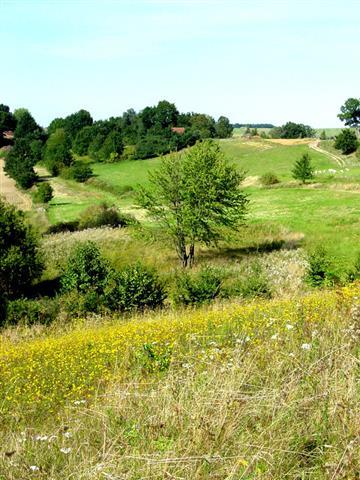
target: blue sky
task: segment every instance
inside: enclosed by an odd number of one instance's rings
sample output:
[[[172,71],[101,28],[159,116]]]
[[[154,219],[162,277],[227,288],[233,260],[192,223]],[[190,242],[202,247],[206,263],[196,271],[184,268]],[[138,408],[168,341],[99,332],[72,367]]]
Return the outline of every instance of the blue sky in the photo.
[[[360,97],[360,2],[356,0],[276,0],[162,0],[41,0],[0,0],[0,43],[1,47],[0,102],[10,105],[12,109],[23,106],[28,108],[42,125],[46,126],[54,117],[67,115],[81,108],[87,108],[96,119],[120,114],[131,106],[137,110],[163,99],[175,102],[179,110],[205,112],[217,117],[223,113],[234,122],[270,122],[278,124],[291,120],[309,124],[315,127],[338,126],[337,114],[342,103],[350,96]]]

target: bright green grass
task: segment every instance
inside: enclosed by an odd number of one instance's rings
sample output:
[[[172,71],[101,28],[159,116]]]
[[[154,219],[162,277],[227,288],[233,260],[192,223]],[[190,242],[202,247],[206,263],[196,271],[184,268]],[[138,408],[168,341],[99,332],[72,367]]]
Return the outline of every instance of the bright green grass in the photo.
[[[258,139],[246,141],[235,137],[221,142],[222,148],[228,160],[247,172],[249,176],[259,175],[271,171],[278,175],[281,180],[288,180],[292,178],[292,169],[295,162],[305,153],[309,153],[315,170],[320,170],[332,168],[337,165],[334,161],[325,155],[311,149],[307,144],[291,145],[282,145],[269,141],[262,141]]]
[[[321,188],[299,187],[300,188],[247,189],[251,195],[251,199],[249,217],[250,223],[259,224],[270,222],[305,235],[303,243],[307,247],[312,247],[316,245],[324,245],[343,264],[350,264],[353,260],[356,252],[360,250],[360,193],[343,190]]]

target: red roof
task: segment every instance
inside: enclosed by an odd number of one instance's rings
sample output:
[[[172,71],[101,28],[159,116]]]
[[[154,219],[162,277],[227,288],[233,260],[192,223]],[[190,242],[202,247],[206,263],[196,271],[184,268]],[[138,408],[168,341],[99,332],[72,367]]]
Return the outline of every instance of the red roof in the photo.
[[[183,127],[172,127],[171,131],[178,134],[182,134],[180,135],[184,134],[185,130],[185,128]]]
[[[3,132],[3,138],[8,140],[12,140],[14,137],[14,132],[12,131],[7,131]]]

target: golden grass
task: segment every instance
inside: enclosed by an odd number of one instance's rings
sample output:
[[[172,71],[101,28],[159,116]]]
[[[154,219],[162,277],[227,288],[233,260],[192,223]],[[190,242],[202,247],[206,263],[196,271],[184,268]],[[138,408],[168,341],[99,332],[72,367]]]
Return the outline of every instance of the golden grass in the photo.
[[[0,478],[11,480],[38,478],[55,480],[146,479],[275,479],[354,480],[360,472],[360,416],[358,383],[359,351],[359,287],[354,286],[334,292],[322,292],[294,301],[259,302],[246,306],[233,305],[218,311],[201,310],[174,316],[156,316],[151,320],[75,331],[67,335],[24,343],[4,361],[11,352],[9,341],[2,345],[2,372],[22,368],[28,383],[34,382],[35,373],[31,374],[34,356],[38,355],[37,378],[42,377],[41,388],[55,389],[58,395],[69,390],[74,377],[68,366],[89,377],[103,357],[101,377],[91,377],[95,390],[90,398],[84,391],[67,401],[64,409],[57,406],[53,416],[45,416],[45,410],[19,410],[19,405],[12,403],[12,415],[16,414],[18,423],[3,427],[0,437],[3,446],[0,464]],[[111,345],[117,348],[117,359],[123,359],[131,344],[133,357],[116,365],[109,349]],[[66,386],[49,382],[62,375],[61,368],[66,370]],[[151,344],[156,355],[151,359],[142,346]],[[108,376],[108,384],[100,387],[99,380]],[[88,360],[80,366],[76,362],[80,357]],[[86,348],[92,340],[91,350]]]

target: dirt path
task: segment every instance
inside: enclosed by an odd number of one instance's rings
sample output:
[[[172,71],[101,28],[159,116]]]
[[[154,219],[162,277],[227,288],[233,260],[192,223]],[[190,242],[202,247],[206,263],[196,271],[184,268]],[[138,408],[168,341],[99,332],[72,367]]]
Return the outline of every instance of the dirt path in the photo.
[[[345,160],[341,158],[341,157],[327,151],[319,147],[319,140],[316,140],[316,141],[309,143],[309,147],[318,152],[323,154],[327,156],[333,160],[341,167],[347,166]]]
[[[0,196],[4,197],[6,201],[12,204],[18,208],[18,209],[26,211],[31,210],[32,206],[32,202],[30,196],[22,192],[17,188],[14,180],[6,175],[4,169],[5,163],[3,159],[0,159]]]

